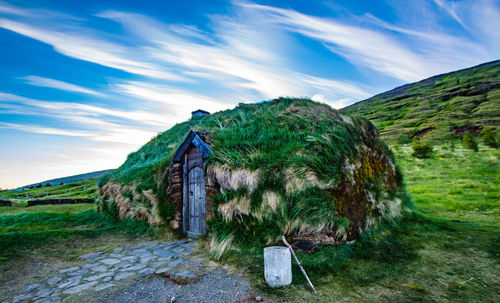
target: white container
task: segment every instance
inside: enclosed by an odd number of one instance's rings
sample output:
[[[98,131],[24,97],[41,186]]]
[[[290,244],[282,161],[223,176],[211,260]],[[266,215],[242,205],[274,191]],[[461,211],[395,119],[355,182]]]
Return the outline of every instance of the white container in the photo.
[[[290,285],[292,281],[291,258],[290,250],[287,247],[275,246],[264,248],[264,271],[266,283],[271,287],[278,287],[283,286]]]

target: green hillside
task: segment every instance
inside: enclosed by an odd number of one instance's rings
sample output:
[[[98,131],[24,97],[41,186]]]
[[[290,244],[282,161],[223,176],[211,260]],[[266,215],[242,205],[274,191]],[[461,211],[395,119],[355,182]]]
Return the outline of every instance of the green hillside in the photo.
[[[61,185],[47,186],[19,191],[6,190],[0,191],[0,199],[10,200],[14,206],[26,206],[28,200],[41,199],[62,199],[69,198],[74,199],[95,198],[97,186],[97,182],[94,178],[93,179],[85,180],[73,182]],[[0,213],[5,212],[16,211],[12,208],[5,207],[0,209]]]
[[[70,176],[59,178],[48,180],[41,182],[33,184],[20,187],[19,189],[23,189],[34,188],[41,185],[44,187],[47,186],[61,185],[61,183],[65,184],[73,182],[81,181],[86,180],[96,180],[100,177],[114,170],[112,169],[107,169],[109,170],[104,170],[81,174]]]
[[[388,143],[407,143],[415,136],[419,136],[435,142],[460,137],[466,132],[478,134],[487,126],[496,129],[500,128],[500,59],[470,68],[432,77],[416,83],[408,84],[359,102],[342,109],[347,114],[361,116],[368,119],[375,124],[383,139]]]

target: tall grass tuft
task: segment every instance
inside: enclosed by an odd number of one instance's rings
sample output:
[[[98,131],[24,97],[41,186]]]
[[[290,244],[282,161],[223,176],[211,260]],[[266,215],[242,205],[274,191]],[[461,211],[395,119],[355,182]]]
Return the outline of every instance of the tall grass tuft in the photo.
[[[473,134],[472,134],[468,132],[464,135],[462,143],[464,148],[472,150],[477,153],[479,149],[478,146],[476,139]]]

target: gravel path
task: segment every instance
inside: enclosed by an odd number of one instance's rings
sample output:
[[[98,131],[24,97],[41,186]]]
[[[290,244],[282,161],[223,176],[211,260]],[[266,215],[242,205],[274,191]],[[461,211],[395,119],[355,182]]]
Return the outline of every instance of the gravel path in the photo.
[[[172,297],[176,298],[175,302],[236,302],[252,300],[249,283],[243,278],[229,274],[220,268],[213,270],[208,264],[208,260],[199,258],[192,255],[192,250],[196,247],[196,243],[190,240],[181,241],[145,243],[128,247],[121,247],[108,252],[104,251],[97,251],[79,256],[80,262],[71,267],[59,269],[57,275],[37,283],[28,285],[23,292],[13,297],[9,303],[35,302],[40,303],[59,302],[69,300],[80,302],[171,302]]]
[[[175,301],[180,303],[187,302],[199,303],[204,302],[239,302],[252,300],[250,285],[247,280],[238,276],[228,274],[224,269],[218,269],[207,273],[198,281],[194,283],[183,285],[174,284],[166,278],[153,277],[135,284],[120,292],[120,294],[107,295],[102,298],[96,300],[95,303],[130,303],[171,302],[172,298],[175,297]]]

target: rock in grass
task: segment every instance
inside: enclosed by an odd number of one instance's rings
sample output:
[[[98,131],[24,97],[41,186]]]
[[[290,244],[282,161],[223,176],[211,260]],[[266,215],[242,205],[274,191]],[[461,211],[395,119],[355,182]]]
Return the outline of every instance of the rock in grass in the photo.
[[[158,262],[154,262],[149,265],[150,266],[156,268],[164,266],[168,264],[170,262],[166,261],[160,261]]]
[[[160,242],[153,244],[149,246],[150,249],[155,250],[161,248],[165,247],[164,246],[164,244],[162,243],[158,243]]]
[[[86,289],[90,288],[94,286],[98,283],[97,281],[93,281],[88,283],[72,287],[62,292],[65,294],[72,294],[80,292]]]
[[[198,277],[193,273],[189,271],[183,271],[178,273],[174,276],[187,280],[192,279],[194,279]]]
[[[92,271],[97,272],[105,272],[109,269],[106,266],[102,265],[100,266],[99,266],[91,268]]]
[[[102,284],[95,287],[94,290],[98,291],[106,289],[114,286],[114,284],[112,283],[104,283],[106,284]]]
[[[140,275],[143,276],[147,276],[153,274],[155,271],[155,269],[151,268],[146,268],[140,271],[139,272]]]
[[[112,269],[117,270],[117,269],[121,269],[129,267],[130,267],[135,263],[123,262],[121,263],[116,265],[112,267]]]
[[[155,273],[157,274],[161,274],[169,271],[170,269],[170,267],[165,267],[157,269]]]
[[[95,281],[105,277],[113,276],[113,273],[111,272],[106,272],[104,273],[103,273],[96,275],[89,276],[84,278],[85,281]]]
[[[79,258],[89,260],[89,259],[93,259],[98,257],[106,253],[103,251],[97,251],[99,252],[95,252],[86,254],[79,256]]]
[[[183,259],[179,259],[172,261],[168,263],[169,268],[170,267],[174,267],[182,263]]]
[[[107,265],[113,265],[117,264],[121,262],[121,260],[117,259],[109,258],[105,258],[107,259],[103,259],[99,261]]]
[[[147,257],[141,258],[140,261],[141,263],[146,264],[150,262],[152,260],[156,259],[156,256],[149,256]]]
[[[151,256],[151,254],[148,250],[144,249],[135,249],[128,254],[135,256],[136,256],[141,258]]]
[[[66,282],[60,283],[57,287],[60,289],[67,288],[78,285],[81,281],[83,277],[83,275],[79,275],[72,277],[68,278]]]
[[[40,288],[42,285],[37,283],[35,284],[31,284],[26,287],[24,291],[24,293],[29,293]]]
[[[87,263],[82,265],[82,269],[88,269],[99,266],[101,264],[99,263]]]
[[[125,272],[123,273],[118,274],[115,276],[115,280],[118,281],[122,280],[124,279],[135,275],[135,272]]]
[[[17,303],[24,302],[28,300],[31,300],[32,296],[29,294],[22,294],[13,297],[12,303]]]
[[[172,244],[170,245],[182,245],[190,242],[190,240],[178,240],[170,243]]]
[[[177,257],[178,255],[178,254],[169,249],[158,249],[153,252],[153,254],[154,254],[161,257]]]
[[[173,251],[178,254],[179,254],[185,251],[185,248],[181,247],[180,245],[179,247],[177,247],[171,250]]]
[[[120,271],[136,271],[144,268],[147,266],[144,264],[139,264],[135,265],[121,269]]]
[[[56,290],[51,288],[45,288],[40,290],[36,293],[36,297],[47,297],[51,295],[56,292]]]
[[[63,279],[60,277],[53,277],[49,279],[46,280],[48,281],[46,281],[48,285],[54,285],[61,281]]]
[[[67,288],[71,286],[73,286],[79,282],[71,281],[66,281],[66,282],[59,284],[57,287],[61,289],[63,288]]]
[[[71,272],[66,274],[67,277],[73,277],[86,274],[90,271],[87,269],[81,269],[83,270],[74,271],[76,272]]]
[[[78,266],[75,266],[71,267],[59,270],[58,272],[61,274],[72,272],[73,272],[79,269],[79,267]]]
[[[158,256],[157,261],[163,261],[161,262],[165,261],[169,261],[173,259],[175,257],[159,257]]]
[[[134,262],[139,258],[136,256],[128,256],[123,258],[120,260],[130,262]]]

